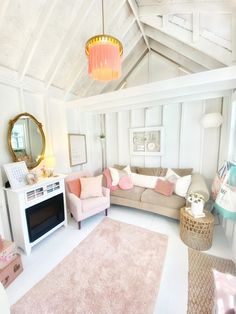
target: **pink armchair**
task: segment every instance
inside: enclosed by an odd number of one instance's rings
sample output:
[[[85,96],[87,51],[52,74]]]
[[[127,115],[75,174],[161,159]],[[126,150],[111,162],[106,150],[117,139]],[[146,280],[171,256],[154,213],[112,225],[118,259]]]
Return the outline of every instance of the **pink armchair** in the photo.
[[[110,206],[110,190],[102,186],[103,197],[93,197],[85,199],[81,199],[74,194],[69,191],[68,184],[69,181],[72,181],[81,177],[89,177],[93,175],[89,172],[85,171],[80,171],[82,172],[77,172],[69,174],[65,180],[65,188],[66,194],[67,208],[70,212],[72,217],[78,222],[78,229],[82,228],[81,227],[81,221],[102,211],[106,211],[105,212],[106,217],[108,213],[108,209]]]

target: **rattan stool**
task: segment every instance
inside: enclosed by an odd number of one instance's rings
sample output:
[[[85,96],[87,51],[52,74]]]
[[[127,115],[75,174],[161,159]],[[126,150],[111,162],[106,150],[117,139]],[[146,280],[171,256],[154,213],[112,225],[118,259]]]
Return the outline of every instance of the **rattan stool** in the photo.
[[[199,218],[195,218],[190,214],[186,210],[184,206],[180,211],[180,236],[183,242],[188,246],[194,249],[202,251],[206,250],[210,248],[212,244],[213,231],[214,223],[214,217],[209,211],[204,211],[206,217]]]

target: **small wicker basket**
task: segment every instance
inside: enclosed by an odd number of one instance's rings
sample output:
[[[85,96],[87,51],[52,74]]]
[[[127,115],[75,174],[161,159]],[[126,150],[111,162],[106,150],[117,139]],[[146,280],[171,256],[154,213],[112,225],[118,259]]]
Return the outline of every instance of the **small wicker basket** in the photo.
[[[207,250],[211,247],[212,243],[213,234],[214,220],[214,216],[209,212],[204,210],[205,217],[197,218],[193,217],[186,209],[184,206],[180,211],[180,236],[183,242],[188,246],[194,249],[202,251]]]

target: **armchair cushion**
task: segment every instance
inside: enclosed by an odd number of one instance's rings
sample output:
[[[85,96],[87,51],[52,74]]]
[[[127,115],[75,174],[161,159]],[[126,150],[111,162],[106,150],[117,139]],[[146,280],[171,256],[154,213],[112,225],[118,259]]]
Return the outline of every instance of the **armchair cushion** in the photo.
[[[70,193],[72,193],[78,197],[80,197],[81,191],[81,183],[79,177],[78,179],[72,180],[67,182],[68,189]]]
[[[98,209],[103,206],[104,208],[104,209],[109,207],[109,199],[103,196],[101,197],[96,197],[84,199],[81,201],[82,205],[82,213],[89,212],[92,210],[96,210],[96,208]],[[107,205],[104,204],[108,203],[107,204]]]
[[[102,175],[95,177],[80,178],[81,186],[81,191],[80,198],[83,199],[94,197],[99,197],[103,196],[102,189]]]

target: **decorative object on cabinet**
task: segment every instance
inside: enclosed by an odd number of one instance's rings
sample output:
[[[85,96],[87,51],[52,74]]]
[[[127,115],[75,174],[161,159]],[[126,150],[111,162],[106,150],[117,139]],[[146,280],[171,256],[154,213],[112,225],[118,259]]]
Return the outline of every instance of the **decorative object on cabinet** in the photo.
[[[130,154],[133,155],[150,155],[148,156],[162,155],[163,153],[163,127],[150,127],[146,128],[138,128],[130,129]]]
[[[6,164],[3,165],[5,171],[11,187],[12,189],[16,189],[21,187],[27,184],[27,176],[29,172],[28,171],[25,161],[20,161],[22,162],[18,162]]]
[[[43,130],[42,125],[35,117],[28,113],[23,113],[18,115],[13,119],[9,121],[8,136],[8,147],[14,161],[25,161],[28,169],[31,169],[35,167],[42,161],[44,157],[45,147],[45,136]]]
[[[26,176],[27,183],[30,185],[37,183],[38,179],[38,176],[34,173],[28,173]]]
[[[18,189],[5,189],[8,202],[10,221],[14,241],[18,247],[19,247],[28,255],[31,253],[31,248],[61,226],[67,225],[67,216],[65,200],[65,196],[64,181],[65,175],[58,175],[57,177],[41,178],[35,185],[27,185]]]
[[[68,134],[69,148],[70,166],[74,166],[86,163],[87,161],[87,155],[86,142],[86,138],[85,134]]]

